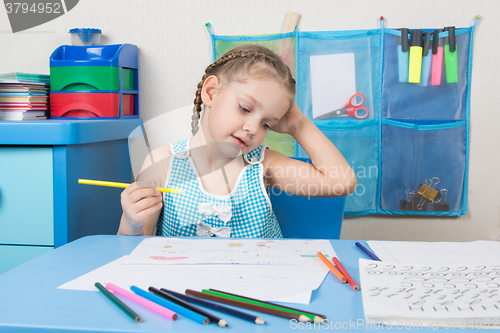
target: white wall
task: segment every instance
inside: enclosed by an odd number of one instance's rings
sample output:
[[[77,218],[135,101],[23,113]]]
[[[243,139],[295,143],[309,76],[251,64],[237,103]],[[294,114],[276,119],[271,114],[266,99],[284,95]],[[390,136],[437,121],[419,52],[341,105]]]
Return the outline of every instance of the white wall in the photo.
[[[49,57],[52,51],[60,45],[70,43],[68,30],[77,27],[97,27],[103,30],[102,44],[132,43],[139,46],[141,117],[146,121],[156,116],[192,103],[196,86],[212,58],[210,40],[204,24],[210,22],[215,33],[224,35],[281,33],[289,9],[300,13],[299,29],[303,31],[350,30],[379,28],[379,18],[382,14],[386,19],[386,27],[431,28],[449,26],[466,27],[472,25],[474,17],[479,14],[483,17],[475,33],[471,102],[470,166],[468,215],[456,218],[444,217],[372,216],[346,218],[341,238],[362,239],[444,241],[500,240],[500,183],[496,165],[500,164],[500,133],[498,129],[500,122],[499,91],[499,70],[500,0],[337,0],[331,1],[269,0],[187,0],[183,1],[163,0],[80,0],[79,4],[67,14],[52,21],[24,32],[12,34],[5,9],[0,9],[0,73],[17,71],[22,72],[49,73]],[[188,115],[177,122],[189,128]]]

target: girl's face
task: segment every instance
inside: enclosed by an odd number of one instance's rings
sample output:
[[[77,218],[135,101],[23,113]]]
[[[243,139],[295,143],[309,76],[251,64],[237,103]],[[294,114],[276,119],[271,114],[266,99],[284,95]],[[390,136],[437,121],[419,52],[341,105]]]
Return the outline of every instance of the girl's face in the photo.
[[[251,78],[242,82],[234,81],[216,89],[212,96],[210,109],[207,115],[207,129],[203,129],[209,136],[211,142],[232,143],[240,149],[242,154],[248,153],[260,145],[266,136],[270,128],[276,125],[289,109],[291,105],[291,99],[285,88],[272,79],[257,79]]]

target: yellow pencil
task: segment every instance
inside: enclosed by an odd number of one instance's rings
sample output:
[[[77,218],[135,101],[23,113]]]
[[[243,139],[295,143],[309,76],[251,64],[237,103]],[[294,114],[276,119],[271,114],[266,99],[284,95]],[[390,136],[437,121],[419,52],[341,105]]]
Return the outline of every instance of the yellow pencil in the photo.
[[[125,188],[131,184],[127,183],[112,182],[106,181],[90,180],[86,179],[78,179],[78,183],[81,184],[112,187]],[[161,192],[168,193],[178,193],[180,194],[185,192],[183,190],[167,188],[159,187],[154,187],[157,189]]]

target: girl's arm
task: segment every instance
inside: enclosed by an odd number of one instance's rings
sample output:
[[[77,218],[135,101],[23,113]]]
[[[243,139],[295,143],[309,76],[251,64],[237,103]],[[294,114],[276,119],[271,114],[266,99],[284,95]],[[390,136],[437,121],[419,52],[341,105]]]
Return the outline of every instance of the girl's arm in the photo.
[[[169,146],[163,146],[151,152],[146,159],[139,175],[137,182],[131,184],[121,193],[121,201],[123,212],[118,231],[118,235],[153,235],[163,204],[163,196],[155,187],[162,187],[166,177],[169,159],[171,154]]]
[[[333,144],[299,109],[295,103],[291,110],[283,117],[278,125],[272,128],[276,132],[290,134],[302,147],[311,159],[312,164],[291,159],[271,149],[266,153],[264,161],[265,173],[265,180],[268,186],[271,186],[291,194],[302,196],[317,196],[321,197],[336,196],[344,196],[354,192],[357,182],[354,172],[343,156]]]

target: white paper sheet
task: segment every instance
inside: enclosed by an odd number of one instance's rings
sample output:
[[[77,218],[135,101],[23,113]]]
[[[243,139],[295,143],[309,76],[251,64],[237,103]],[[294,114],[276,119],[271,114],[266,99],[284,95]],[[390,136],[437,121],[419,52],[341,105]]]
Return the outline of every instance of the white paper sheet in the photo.
[[[312,56],[310,58],[311,87],[312,93],[312,108],[313,118],[318,119],[322,119],[331,116],[331,112],[339,109],[345,106],[356,92],[355,69],[355,57],[354,53],[345,53],[341,54],[336,54]]]
[[[200,290],[211,288],[225,291],[267,301],[285,302],[306,304],[310,302],[311,293],[320,286],[328,272],[327,266],[311,266],[306,268],[299,266],[255,265],[124,265],[127,255],[77,278],[62,285],[58,289],[87,290],[98,291],[94,286],[95,281],[104,284],[110,282],[126,289],[133,285],[146,290],[151,286],[158,288],[165,288],[183,293],[187,289]]]
[[[417,242],[395,241],[368,241],[367,243],[370,247],[381,260],[385,262],[394,262],[414,264],[439,265],[467,265],[471,264],[492,265],[500,264],[500,243],[496,242],[481,241],[471,242]]]
[[[367,323],[382,323],[394,327],[406,324],[410,327],[448,327],[459,328],[466,327],[489,328],[500,328],[500,264],[487,266],[474,264],[469,266],[427,265],[416,265],[375,261],[360,259],[359,263],[360,271],[360,278],[364,312]]]
[[[312,266],[321,266],[325,265],[317,257],[317,252],[321,252],[329,258],[336,256],[334,249],[328,240],[289,240],[279,239],[275,240],[257,239],[195,239],[154,237],[146,239],[139,244],[123,263],[128,264],[172,265],[187,264],[232,264],[273,265]]]

